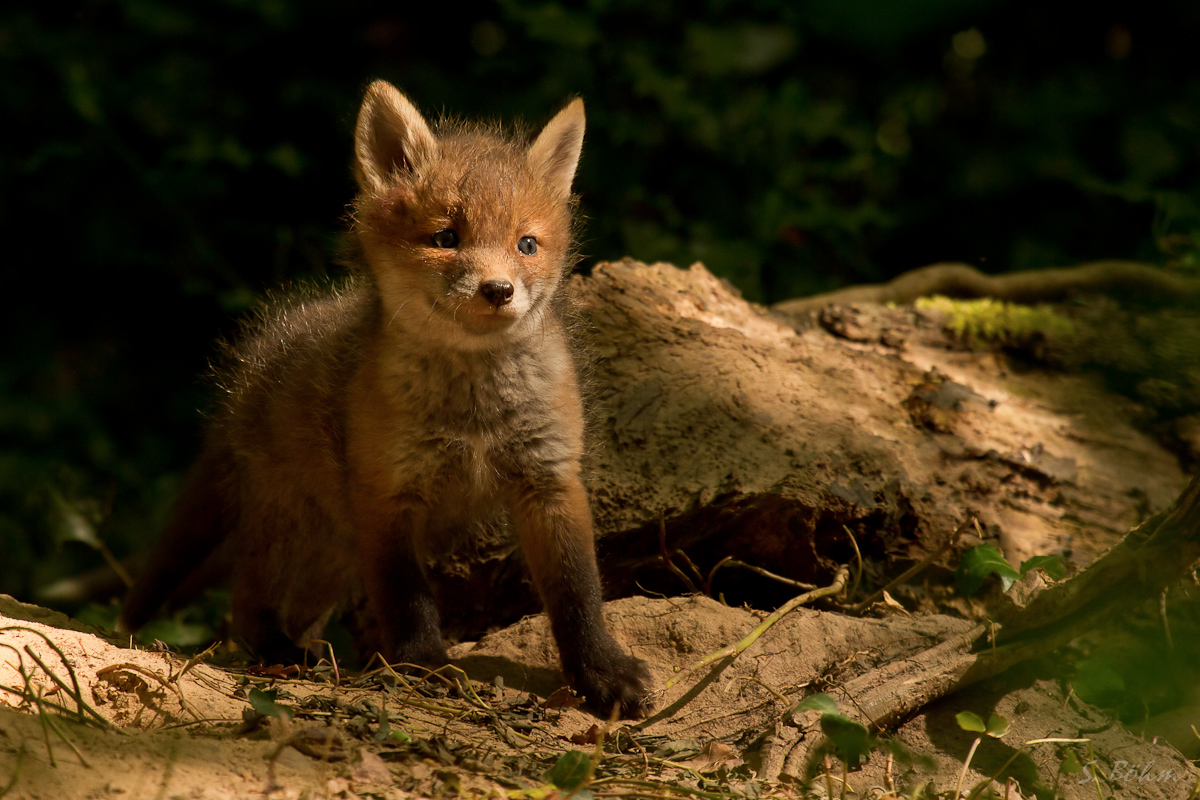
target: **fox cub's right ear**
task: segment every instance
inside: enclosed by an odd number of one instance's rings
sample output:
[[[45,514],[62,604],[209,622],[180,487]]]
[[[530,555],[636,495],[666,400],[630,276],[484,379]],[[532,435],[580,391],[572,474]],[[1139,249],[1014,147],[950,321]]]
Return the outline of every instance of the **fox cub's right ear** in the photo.
[[[584,134],[585,120],[583,100],[576,98],[552,118],[539,134],[531,146],[528,155],[533,168],[559,198],[564,200],[570,197],[573,178],[580,157]]]
[[[355,167],[356,179],[361,190],[368,193],[379,193],[392,184],[396,173],[418,173],[431,162],[437,151],[437,141],[425,120],[410,101],[390,83],[380,80],[372,83],[368,88],[357,119],[355,143]]]

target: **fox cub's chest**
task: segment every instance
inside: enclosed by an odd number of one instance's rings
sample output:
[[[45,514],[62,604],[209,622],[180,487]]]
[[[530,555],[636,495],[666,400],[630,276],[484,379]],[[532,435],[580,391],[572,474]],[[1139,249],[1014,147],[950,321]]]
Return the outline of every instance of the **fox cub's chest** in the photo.
[[[430,495],[450,491],[466,500],[484,502],[516,478],[546,469],[565,457],[568,448],[561,432],[565,428],[562,413],[549,399],[556,395],[556,382],[565,378],[554,375],[534,358],[514,358],[480,363],[420,359],[395,373],[393,416],[387,427],[395,489]]]

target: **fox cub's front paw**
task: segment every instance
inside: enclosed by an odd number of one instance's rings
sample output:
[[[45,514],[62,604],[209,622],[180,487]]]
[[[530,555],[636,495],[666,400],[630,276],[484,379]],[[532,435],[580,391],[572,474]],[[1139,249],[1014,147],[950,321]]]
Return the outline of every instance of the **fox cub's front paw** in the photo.
[[[649,694],[652,684],[646,663],[614,647],[606,656],[589,665],[577,668],[570,677],[573,688],[582,695],[599,715],[608,718],[616,706],[620,719],[637,719],[647,716],[653,708]]]

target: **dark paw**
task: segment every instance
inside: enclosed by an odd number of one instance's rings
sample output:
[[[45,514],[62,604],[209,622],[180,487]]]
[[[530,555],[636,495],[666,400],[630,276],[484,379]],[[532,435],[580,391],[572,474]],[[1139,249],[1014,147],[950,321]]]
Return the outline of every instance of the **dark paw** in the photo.
[[[372,662],[378,657],[383,658],[390,664],[409,664],[424,668],[435,669],[448,663],[449,659],[440,631],[435,621],[421,625],[413,624],[385,627],[367,615],[360,614],[351,620],[355,626],[351,632],[355,639],[360,663],[365,664]]]
[[[373,666],[378,666],[378,658],[385,658],[390,665],[410,664],[420,668],[435,669],[448,663],[449,659],[441,636],[433,637],[412,638],[397,645],[389,645],[383,642],[376,636],[360,636],[356,640],[359,663],[364,665],[374,662]]]
[[[616,649],[594,663],[576,668],[568,676],[571,686],[583,697],[599,716],[607,718],[617,708],[619,719],[638,719],[647,716],[653,708],[650,698],[651,680],[645,663],[633,656]]]
[[[440,637],[435,641],[426,640],[418,641],[411,641],[402,645],[396,649],[392,663],[400,663],[411,664],[430,669],[436,669],[449,663],[449,658],[443,642]]]

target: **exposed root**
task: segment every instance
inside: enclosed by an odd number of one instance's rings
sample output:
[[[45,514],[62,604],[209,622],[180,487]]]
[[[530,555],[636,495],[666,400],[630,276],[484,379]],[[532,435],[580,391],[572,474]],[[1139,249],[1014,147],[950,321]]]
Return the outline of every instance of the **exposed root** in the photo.
[[[1110,260],[1090,263],[1076,267],[1015,272],[995,276],[987,275],[968,265],[960,263],[940,263],[912,270],[887,283],[856,286],[810,297],[783,301],[772,306],[772,311],[789,318],[801,317],[831,304],[876,303],[908,304],[921,297],[937,294],[960,298],[988,297],[1020,303],[1043,302],[1065,299],[1080,292],[1098,292],[1165,305],[1188,305],[1200,301],[1200,280],[1182,277],[1145,263]]]

